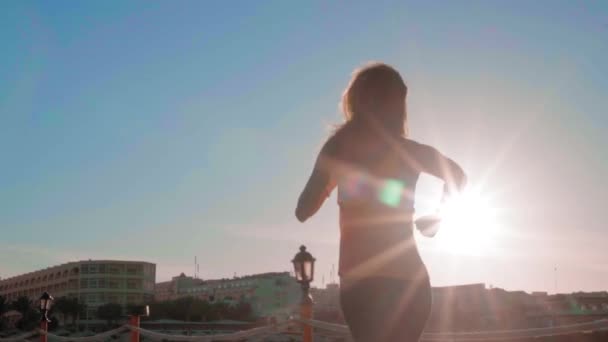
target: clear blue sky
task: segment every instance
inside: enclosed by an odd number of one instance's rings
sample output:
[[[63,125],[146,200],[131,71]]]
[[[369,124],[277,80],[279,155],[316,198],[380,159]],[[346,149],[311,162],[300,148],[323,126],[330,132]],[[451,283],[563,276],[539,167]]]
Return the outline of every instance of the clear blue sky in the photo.
[[[608,96],[608,6],[606,2],[540,1],[377,2],[373,5],[347,2],[235,1],[3,1],[0,5],[0,272],[1,278],[71,260],[94,258],[125,258],[157,262],[159,281],[181,272],[192,273],[194,255],[201,260],[201,276],[206,278],[291,269],[289,262],[301,242],[307,244],[318,260],[318,279],[328,281],[332,264],[337,264],[337,208],[333,196],[317,216],[302,226],[293,217],[295,202],[331,124],[340,122],[337,103],[353,69],[368,60],[381,60],[397,66],[408,82],[411,138],[434,145],[464,165],[472,183],[481,184],[501,211],[502,234],[492,242],[492,251],[480,256],[442,252],[431,240],[421,241],[421,249],[435,285],[481,282],[511,289],[553,291],[556,266],[559,291],[608,289],[608,272],[606,208],[608,201]],[[421,192],[435,193],[435,183],[424,180]]]

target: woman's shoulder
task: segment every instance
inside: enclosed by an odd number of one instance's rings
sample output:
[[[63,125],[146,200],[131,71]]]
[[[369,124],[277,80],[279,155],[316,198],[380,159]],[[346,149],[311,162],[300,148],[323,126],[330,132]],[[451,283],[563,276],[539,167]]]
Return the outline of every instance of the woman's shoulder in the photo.
[[[412,150],[416,150],[420,148],[421,146],[425,146],[424,145],[412,139],[406,137],[402,137],[400,141],[402,146],[407,149]]]
[[[344,125],[339,127],[333,131],[324,143],[321,151],[325,153],[336,154],[342,152],[345,148],[345,146],[351,145],[354,139],[353,140],[354,131],[350,125]]]
[[[437,153],[436,149],[429,145],[404,137],[402,140],[402,145],[406,153],[416,159],[422,159],[427,158],[436,154]]]

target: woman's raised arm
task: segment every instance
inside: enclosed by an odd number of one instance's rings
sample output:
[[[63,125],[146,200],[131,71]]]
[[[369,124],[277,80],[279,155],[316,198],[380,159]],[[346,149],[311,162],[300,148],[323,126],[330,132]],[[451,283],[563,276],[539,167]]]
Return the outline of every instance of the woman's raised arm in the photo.
[[[427,173],[441,179],[445,182],[444,191],[447,193],[452,193],[456,191],[462,191],[466,185],[467,181],[467,178],[462,168],[454,161],[440,153],[439,151],[432,147],[427,145],[416,143],[416,147],[415,158],[419,164],[420,171]]]
[[[299,198],[296,209],[295,214],[299,221],[303,222],[317,212],[336,185],[333,169],[335,162],[335,150],[333,141],[331,138],[323,147],[318,156],[313,170]]]

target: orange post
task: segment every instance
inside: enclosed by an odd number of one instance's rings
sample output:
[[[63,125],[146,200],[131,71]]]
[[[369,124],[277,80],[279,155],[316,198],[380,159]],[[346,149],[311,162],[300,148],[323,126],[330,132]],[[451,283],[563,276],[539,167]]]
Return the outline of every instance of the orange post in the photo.
[[[139,328],[140,326],[140,317],[137,315],[133,315],[131,316],[130,317],[130,325]],[[139,331],[135,330],[131,330],[131,335],[130,342],[139,342],[140,336],[140,335]]]
[[[303,293],[302,300],[300,304],[300,318],[307,320],[312,320],[313,312],[313,301],[308,291],[307,287],[303,289]],[[313,342],[313,329],[311,325],[306,323],[302,323],[302,332],[303,342]]]
[[[48,338],[46,332],[48,332],[48,321],[45,319],[44,318],[41,322],[40,329],[45,333],[41,333],[40,336],[40,342],[47,342]]]

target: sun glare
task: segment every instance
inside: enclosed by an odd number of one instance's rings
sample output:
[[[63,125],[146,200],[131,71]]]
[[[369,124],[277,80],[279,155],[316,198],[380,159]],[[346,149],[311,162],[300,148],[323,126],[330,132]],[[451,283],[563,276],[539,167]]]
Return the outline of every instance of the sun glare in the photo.
[[[488,198],[483,196],[478,189],[467,189],[463,193],[450,197],[442,206],[440,214],[442,219],[440,228],[436,237],[439,247],[444,251],[457,254],[476,255],[485,255],[495,244],[495,235],[499,229],[496,214],[496,209],[490,203]]]

